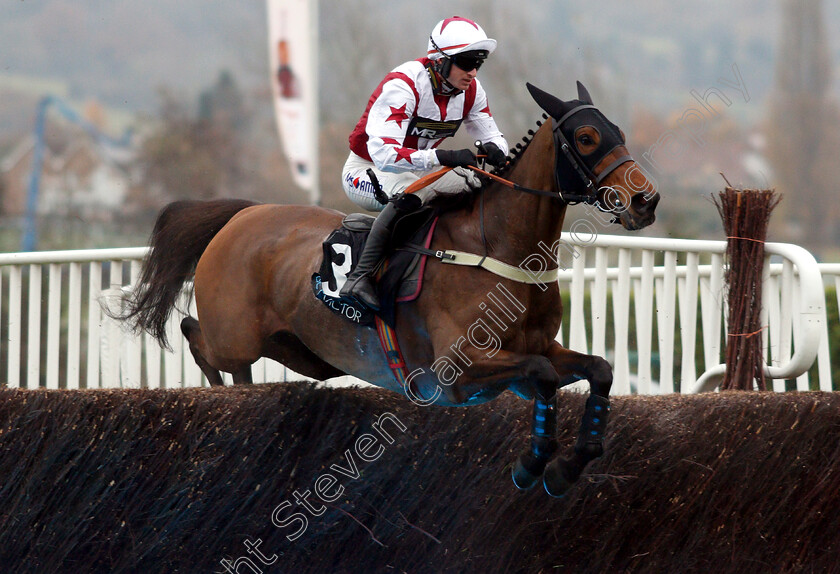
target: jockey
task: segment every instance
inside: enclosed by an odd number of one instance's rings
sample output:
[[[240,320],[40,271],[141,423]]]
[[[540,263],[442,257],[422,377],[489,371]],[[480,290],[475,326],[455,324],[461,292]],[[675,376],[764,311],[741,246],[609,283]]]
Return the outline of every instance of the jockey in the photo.
[[[403,215],[416,210],[437,194],[451,194],[467,192],[480,187],[480,182],[469,166],[477,166],[476,157],[471,149],[450,150],[436,149],[447,138],[453,136],[462,122],[470,135],[482,143],[488,164],[498,167],[505,165],[509,147],[491,115],[486,94],[476,77],[478,70],[496,46],[496,40],[489,38],[478,24],[468,19],[456,16],[439,21],[429,37],[427,56],[398,66],[385,77],[370,97],[367,107],[349,138],[351,151],[343,169],[343,186],[348,198],[361,207],[373,211],[382,210],[374,223],[359,262],[340,292],[340,296],[351,296],[377,311],[379,303],[371,277],[385,253],[396,221]],[[437,170],[441,165],[454,168],[429,186],[413,194],[401,195],[406,188],[420,177]],[[372,169],[384,192],[391,200],[383,207],[375,198],[367,169]]]

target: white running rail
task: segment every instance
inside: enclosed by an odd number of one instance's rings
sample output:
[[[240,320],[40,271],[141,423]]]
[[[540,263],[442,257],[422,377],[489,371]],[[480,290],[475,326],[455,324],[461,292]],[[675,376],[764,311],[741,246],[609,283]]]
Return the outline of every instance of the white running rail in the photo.
[[[722,363],[727,333],[723,258],[727,242],[656,238],[576,234],[560,248],[561,289],[570,291],[571,307],[564,315],[564,325],[558,338],[567,340],[570,349],[608,357],[615,368],[614,394],[643,393],[698,392],[712,390],[721,382],[725,367]],[[762,333],[767,361],[765,373],[773,390],[786,390],[786,380],[796,379],[796,389],[806,390],[812,387],[807,372],[820,352],[819,389],[832,390],[823,285],[819,267],[811,254],[799,246],[767,242],[762,326],[768,326]],[[635,329],[631,338],[630,322],[635,322]]]
[[[76,388],[137,387],[168,388],[208,385],[185,345],[178,326],[183,314],[176,312],[169,324],[169,337],[173,352],[162,350],[151,336],[144,334],[136,336],[102,311],[102,306],[118,304],[120,294],[137,280],[147,248],[132,248],[0,254],[0,372],[0,380],[12,388]],[[271,361],[261,360],[253,366],[255,381],[286,381],[291,375],[283,366]],[[186,298],[180,308],[190,305]],[[302,378],[291,373],[294,380]]]
[[[606,356],[615,367],[614,394],[687,392],[713,389],[721,379],[724,342],[726,334],[723,275],[725,242],[578,234],[561,249],[561,288],[571,298],[558,339],[573,349]],[[102,312],[102,305],[111,305],[136,281],[146,248],[0,254],[0,382],[12,387],[81,388],[124,387],[173,388],[208,384],[185,347],[178,325],[183,314],[175,313],[169,327],[173,352],[163,351],[149,335],[134,336]],[[764,310],[764,337],[768,363],[766,371],[774,390],[819,388],[832,389],[822,278],[814,258],[801,247],[768,242]],[[254,381],[283,381],[303,378],[272,361],[260,360],[254,367]],[[819,383],[810,380],[807,372],[819,353]],[[840,285],[840,265],[832,273]]]

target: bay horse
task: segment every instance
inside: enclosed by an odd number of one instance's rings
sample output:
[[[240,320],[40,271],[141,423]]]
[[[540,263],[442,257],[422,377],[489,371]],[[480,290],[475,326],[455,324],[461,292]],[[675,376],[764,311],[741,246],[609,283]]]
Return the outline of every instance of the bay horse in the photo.
[[[513,465],[512,478],[519,489],[531,488],[542,476],[547,493],[561,497],[591,460],[602,455],[613,369],[604,358],[564,349],[555,339],[561,324],[562,308],[558,282],[509,279],[476,267],[428,263],[420,296],[413,302],[400,304],[394,326],[411,378],[411,386],[398,383],[385,359],[376,330],[354,324],[327,309],[313,294],[311,279],[321,263],[323,240],[342,223],[343,213],[321,207],[259,204],[240,200],[178,201],[162,209],[152,233],[150,255],[122,317],[167,345],[165,325],[182,288],[193,277],[198,319],[186,317],[180,326],[195,360],[212,385],[223,385],[220,371],[231,373],[235,384],[251,382],[251,364],[266,356],[307,377],[322,380],[348,374],[386,389],[444,406],[473,405],[488,401],[508,390],[534,403],[530,446]],[[528,84],[529,92],[549,118],[511,156],[501,174],[510,180],[487,181],[465,207],[441,213],[430,248],[434,251],[461,250],[515,266],[548,250],[557,253],[567,205],[584,202],[603,210],[629,231],[652,224],[659,194],[626,150],[624,134],[595,107],[586,89],[578,82],[578,100],[564,101]],[[557,448],[555,408],[558,388],[585,378],[590,388],[577,439],[568,457],[554,457]],[[538,273],[556,273],[556,256]]]

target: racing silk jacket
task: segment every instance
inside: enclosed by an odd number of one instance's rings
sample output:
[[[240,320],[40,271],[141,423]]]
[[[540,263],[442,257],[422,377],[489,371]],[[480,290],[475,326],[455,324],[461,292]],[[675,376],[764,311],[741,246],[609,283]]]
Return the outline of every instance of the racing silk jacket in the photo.
[[[506,155],[510,149],[491,115],[486,94],[478,80],[474,79],[467,90],[453,95],[435,95],[426,66],[430,64],[430,59],[423,58],[399,65],[385,77],[370,97],[367,107],[349,138],[350,148],[356,155],[373,162],[378,169],[391,172],[422,171],[440,165],[434,150],[445,139],[455,134],[462,122],[472,137],[484,143],[495,142]]]

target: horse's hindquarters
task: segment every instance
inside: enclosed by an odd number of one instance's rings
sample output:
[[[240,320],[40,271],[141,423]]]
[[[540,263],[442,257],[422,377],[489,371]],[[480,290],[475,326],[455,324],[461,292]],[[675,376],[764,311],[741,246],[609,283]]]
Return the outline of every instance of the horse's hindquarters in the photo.
[[[342,214],[315,207],[266,205],[248,209],[231,220],[209,244],[196,269],[195,294],[201,330],[207,345],[208,361],[219,369],[231,372],[262,357],[276,360],[296,372],[319,380],[349,374],[378,385],[392,388],[392,378],[385,362],[375,330],[358,326],[331,311],[315,297],[311,281],[321,262],[323,241],[341,222]]]

